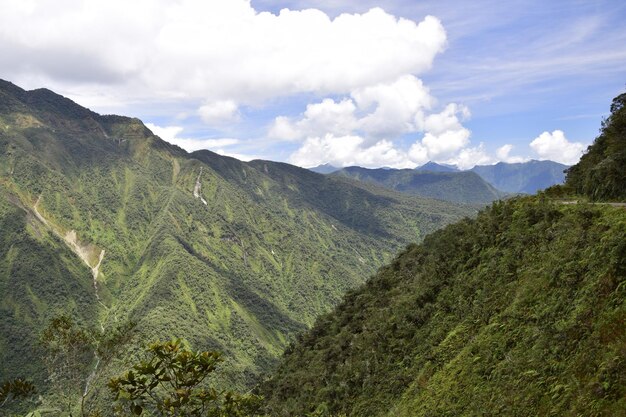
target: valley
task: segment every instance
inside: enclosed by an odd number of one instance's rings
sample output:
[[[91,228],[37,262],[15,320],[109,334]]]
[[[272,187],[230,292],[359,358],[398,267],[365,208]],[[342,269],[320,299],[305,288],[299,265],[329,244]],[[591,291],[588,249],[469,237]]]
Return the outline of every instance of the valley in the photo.
[[[45,373],[37,338],[48,321],[60,314],[71,314],[80,325],[101,332],[130,321],[136,324],[123,354],[98,373],[93,396],[107,395],[103,388],[107,379],[126,366],[142,343],[180,337],[196,349],[214,349],[223,352],[227,361],[218,383],[224,387],[250,388],[274,365],[285,346],[320,315],[329,311],[349,288],[354,288],[408,243],[419,240],[440,227],[476,213],[474,207],[408,196],[381,188],[359,187],[341,178],[329,178],[290,165],[267,161],[243,162],[203,150],[190,154],[155,137],[139,120],[116,116],[100,116],[48,90],[25,91],[5,81],[0,84],[0,150],[2,243],[0,257],[2,329],[0,379],[5,380],[26,374],[32,377],[41,391],[46,392]]]
[[[327,0],[106,0],[0,0],[0,417],[626,417],[626,24],[626,1],[381,0],[358,2]]]

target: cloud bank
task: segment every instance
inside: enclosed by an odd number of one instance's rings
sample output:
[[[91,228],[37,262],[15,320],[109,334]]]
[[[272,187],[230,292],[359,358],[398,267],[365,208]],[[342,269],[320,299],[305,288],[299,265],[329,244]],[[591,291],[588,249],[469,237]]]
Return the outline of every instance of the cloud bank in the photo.
[[[584,144],[577,142],[570,142],[565,136],[564,132],[560,130],[556,130],[551,133],[546,131],[541,134],[530,143],[530,147],[536,152],[540,159],[548,159],[568,165],[575,164],[581,157],[586,147]]]
[[[309,102],[298,116],[274,115],[266,133],[264,148],[286,144],[292,151],[288,161],[305,167],[328,162],[339,165],[414,167],[431,160],[466,168],[499,160],[518,161],[522,158],[510,155],[511,144],[499,148],[495,157],[488,154],[483,144],[471,144],[471,131],[462,125],[470,116],[469,108],[457,103],[439,103],[419,76],[433,67],[436,56],[444,51],[447,43],[446,31],[438,18],[429,15],[418,21],[399,18],[377,7],[363,13],[344,13],[332,18],[318,9],[282,10],[277,14],[256,11],[249,0],[109,0],[62,0],[51,2],[28,0],[3,0],[0,16],[0,76],[29,87],[44,85],[79,99],[80,104],[149,106],[156,102],[185,105],[180,122],[193,117],[228,138],[222,139],[180,138],[184,126],[149,126],[162,138],[191,151],[207,147],[223,153],[253,139],[233,139],[229,127],[245,121],[248,109],[260,109],[283,98],[302,97]],[[581,144],[568,142],[560,131],[540,135],[530,146],[541,157],[571,162],[580,154]]]
[[[279,140],[303,142],[301,147],[290,156],[290,163],[309,167],[328,162],[337,166],[359,165],[368,167],[385,166],[397,168],[413,168],[431,160],[459,165],[462,168],[468,168],[478,163],[487,163],[491,161],[481,146],[470,148],[470,131],[461,124],[471,116],[468,107],[452,103],[435,112],[436,100],[420,79],[413,75],[405,75],[389,83],[381,83],[353,90],[348,96],[337,100],[330,98],[308,105],[300,117],[291,119],[284,116],[278,116],[268,130],[269,137]],[[406,134],[415,136],[408,150],[398,145],[395,139]]]
[[[3,53],[1,71],[16,78],[41,77],[54,81],[129,87],[139,96],[184,97],[205,100],[200,113],[209,121],[227,119],[235,113],[237,105],[255,103],[272,98],[299,93],[344,93],[366,86],[395,79],[401,75],[421,72],[431,67],[434,57],[445,48],[446,34],[439,20],[429,15],[419,23],[392,16],[378,7],[361,14],[343,14],[333,19],[315,8],[297,11],[282,9],[278,15],[267,12],[257,12],[247,0],[149,0],[128,1],[64,0],[52,2],[39,2],[24,0],[4,0],[0,17],[0,49]]]

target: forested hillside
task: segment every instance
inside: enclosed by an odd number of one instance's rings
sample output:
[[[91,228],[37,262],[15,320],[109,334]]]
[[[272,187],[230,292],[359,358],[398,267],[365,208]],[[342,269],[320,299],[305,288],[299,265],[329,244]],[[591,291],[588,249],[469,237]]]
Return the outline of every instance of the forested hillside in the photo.
[[[314,327],[289,348],[277,373],[261,389],[268,398],[271,412],[277,415],[298,415],[316,410],[358,416],[503,415],[622,415],[626,407],[626,241],[626,211],[621,208],[584,205],[565,206],[533,197],[495,204],[474,220],[463,221],[428,236],[423,244],[410,247],[390,265],[383,268],[360,289],[350,292],[334,312],[319,319]]]
[[[573,188],[591,198],[623,199],[620,189],[626,165],[621,153],[626,139],[622,127],[624,94],[614,101],[611,117],[604,123],[602,133],[579,164],[570,169],[566,186],[533,196],[494,203],[475,219],[458,222],[428,236],[422,244],[410,246],[357,290],[350,291],[335,311],[320,318],[313,327],[288,348],[276,373],[259,388],[266,397],[270,415],[293,416],[314,412],[320,415],[381,416],[390,417],[484,415],[505,416],[626,416],[626,210],[620,205],[578,203],[551,200],[553,196]]]
[[[348,289],[355,287],[404,246],[449,223],[476,213],[469,207],[407,196],[386,190],[357,187],[339,178],[331,178],[289,165],[264,161],[246,163],[206,151],[190,154],[157,138],[139,120],[120,116],[100,116],[46,89],[27,91],[0,80],[0,357],[0,381],[19,376],[32,378],[41,394],[47,394],[46,371],[41,359],[40,332],[56,315],[67,314],[88,331],[104,334],[127,322],[137,323],[120,355],[94,384],[99,387],[121,367],[126,367],[145,343],[179,337],[195,349],[220,350],[227,359],[218,386],[249,387],[274,363],[293,335],[311,325],[317,316],[328,311]]]
[[[464,172],[424,171],[408,169],[370,169],[358,167],[346,167],[329,175],[336,177],[346,177],[381,186],[411,195],[433,198],[460,203],[485,205],[506,195],[499,191],[476,174],[472,172]]]
[[[601,133],[587,150],[578,164],[567,170],[566,191],[585,196],[594,200],[626,200],[626,92],[613,99],[610,109],[611,114],[602,124]]]

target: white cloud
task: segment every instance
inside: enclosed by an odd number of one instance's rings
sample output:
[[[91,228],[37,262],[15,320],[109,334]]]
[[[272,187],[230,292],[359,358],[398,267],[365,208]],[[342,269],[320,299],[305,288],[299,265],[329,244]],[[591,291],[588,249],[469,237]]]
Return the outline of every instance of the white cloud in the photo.
[[[173,143],[172,141],[176,139],[178,135],[185,129],[179,126],[169,126],[163,127],[150,123],[145,123],[146,127],[152,131],[155,135],[168,142]]]
[[[155,98],[182,98],[204,100],[208,103],[225,102],[252,104],[276,97],[299,93],[344,94],[356,89],[394,80],[403,75],[420,73],[430,68],[434,58],[446,45],[446,32],[437,18],[429,16],[418,22],[395,17],[378,8],[359,14],[342,14],[333,19],[317,9],[296,10],[282,9],[279,14],[255,11],[249,0],[186,0],[174,2],[167,0],[108,1],[80,0],[45,2],[3,0],[0,16],[0,50],[2,54],[1,72],[17,81],[46,78],[52,88],[71,84],[76,94],[101,91],[97,86],[108,85],[111,94],[148,100]],[[234,109],[220,105],[225,115],[233,115]]]
[[[582,155],[586,146],[581,143],[568,141],[563,131],[556,130],[551,133],[546,131],[533,140],[530,144],[530,146],[540,159],[547,159],[569,165],[577,163]]]
[[[295,125],[294,127],[288,117],[282,116],[278,116],[274,121],[270,127],[268,133],[268,137],[274,139],[285,140],[289,141],[292,140],[299,139],[303,136],[303,132],[301,132]]]
[[[354,163],[355,154],[359,156],[362,164],[370,164],[373,159],[365,156],[364,150],[383,152],[380,144],[388,144],[383,156],[377,159],[385,159],[387,166],[407,166],[425,163],[430,160],[437,161],[444,161],[452,158],[469,145],[470,131],[460,123],[470,117],[469,110],[464,106],[453,103],[448,105],[439,113],[431,113],[435,100],[420,80],[411,74],[400,78],[390,83],[381,83],[353,91],[350,98],[345,98],[338,102],[332,99],[324,99],[321,103],[309,104],[300,119],[294,120],[281,116],[276,118],[268,133],[270,137],[286,140],[308,139],[294,155],[293,161],[305,161],[304,152],[312,152],[315,156],[326,155],[331,149],[345,156],[345,160],[328,154],[335,164],[343,166]],[[393,141],[403,134],[425,132],[422,139],[415,142],[408,151],[397,149]],[[340,151],[352,141],[346,140],[340,146],[335,142],[341,137],[360,138],[359,148],[346,153]],[[320,152],[312,148],[313,142],[321,146],[322,137],[326,152]]]
[[[307,105],[306,110],[300,120],[293,122],[286,117],[282,116],[277,117],[271,127],[268,133],[268,137],[284,140],[291,140],[324,135],[329,134],[340,136],[346,135],[353,131],[357,126],[357,121],[355,117],[355,112],[356,108],[351,99],[345,99],[337,103],[332,99],[327,98],[321,102]]]
[[[153,133],[169,143],[179,146],[189,152],[204,149],[208,149],[215,150],[215,148],[221,148],[238,144],[240,142],[238,139],[230,138],[206,139],[202,139],[182,138],[178,136],[184,129],[179,126],[169,126],[163,127],[150,123],[146,123],[146,125]],[[216,149],[216,152],[220,151],[224,151],[220,149]]]
[[[329,98],[323,99],[320,103],[308,104],[306,110],[299,119],[295,120],[282,116],[276,117],[268,132],[268,137],[284,140],[302,139],[309,137],[319,137],[329,134],[336,136],[343,136],[351,134],[360,134],[370,145],[384,138],[396,137],[404,133],[420,131],[424,128],[424,112],[429,110],[435,101],[420,79],[412,75],[405,75],[389,83],[380,83],[372,86],[356,89],[350,93],[351,98],[345,97],[339,101]],[[455,104],[451,109],[458,109]]]
[[[395,148],[392,142],[386,140],[382,140],[370,146],[365,145],[365,140],[361,137],[353,135],[338,137],[328,134],[323,137],[317,137],[307,138],[301,147],[290,156],[290,162],[303,167],[310,167],[326,163],[341,167],[356,165],[366,167],[377,167],[386,166],[396,168],[412,168],[417,165],[410,161],[405,153]]]
[[[514,147],[512,144],[506,144],[496,149],[496,158],[500,161],[510,163],[516,163],[525,162],[529,159],[519,156],[511,156],[510,153]]]
[[[234,122],[239,120],[238,106],[233,100],[222,100],[205,104],[198,109],[198,113],[203,121],[211,125],[220,125],[229,122]]]
[[[409,156],[417,163],[422,164],[428,161],[443,162],[455,157],[470,144],[470,138],[471,132],[466,128],[462,126],[461,121],[470,117],[469,110],[464,106],[453,103],[446,105],[443,111],[431,114],[425,117],[423,123],[423,128],[426,132],[422,139],[413,144],[409,152]]]
[[[423,112],[430,109],[434,103],[434,99],[430,94],[428,90],[419,79],[412,75],[405,75],[390,83],[381,83],[352,91],[351,95],[361,111],[372,111],[359,121],[359,128],[367,134],[376,138],[394,136],[409,132],[414,132],[423,128]]]
[[[465,106],[459,105],[455,103],[452,103],[447,105],[443,111],[439,113],[429,115],[424,122],[424,129],[436,135],[452,130],[456,131],[462,129],[461,121],[469,118],[470,114],[469,109]]]
[[[263,159],[256,155],[245,154],[234,152],[227,151],[223,149],[215,149],[214,152],[220,155],[231,157],[237,159],[241,161],[250,161],[256,159]]]
[[[421,144],[427,148],[429,157],[433,160],[439,160],[448,158],[465,147],[469,144],[470,130],[463,128],[445,131],[438,134],[427,132],[421,142]]]
[[[446,164],[455,165],[462,170],[469,169],[477,165],[483,165],[492,164],[496,162],[492,157],[488,155],[484,149],[484,144],[480,143],[478,147],[466,148],[462,149],[458,154],[446,161],[444,161]]]
[[[420,166],[430,161],[431,160],[429,155],[428,150],[420,141],[416,141],[410,148],[408,154],[409,159],[414,162],[416,166]]]
[[[373,160],[384,160],[386,166],[417,166],[429,161],[443,162],[458,157],[462,164],[467,164],[469,160],[485,161],[474,152],[467,151],[462,155],[458,154],[470,145],[470,131],[460,123],[471,116],[467,107],[453,103],[447,105],[441,112],[428,114],[436,101],[419,79],[409,74],[389,83],[358,89],[351,93],[352,99],[346,98],[338,102],[328,98],[319,103],[309,105],[299,120],[293,121],[285,117],[277,117],[269,132],[270,137],[286,139],[307,139],[300,149],[294,154],[292,160],[296,163],[309,163],[304,152],[311,152],[315,161],[325,154],[328,162],[343,166],[354,164],[358,155],[360,165],[371,166]],[[396,147],[393,141],[403,134],[424,132],[423,138],[415,142],[407,151]],[[359,138],[358,150],[355,146],[349,152],[341,152],[353,141],[345,139],[340,145],[337,140],[342,137]],[[382,152],[378,158],[370,157],[366,152]],[[313,149],[313,143],[323,147],[324,151]],[[338,153],[334,156],[330,154],[331,150]],[[346,155],[343,159],[336,155]]]

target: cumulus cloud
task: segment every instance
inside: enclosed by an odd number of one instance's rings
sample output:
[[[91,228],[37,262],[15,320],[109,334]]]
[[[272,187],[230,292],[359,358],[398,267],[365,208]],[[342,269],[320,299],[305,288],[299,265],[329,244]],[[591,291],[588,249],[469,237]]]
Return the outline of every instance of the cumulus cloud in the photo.
[[[47,2],[7,0],[3,2],[0,18],[0,50],[2,54],[1,70],[4,76],[25,79],[41,76],[61,85],[65,82],[82,83],[86,89],[105,84],[120,93],[136,95],[140,98],[193,98],[207,101],[209,121],[214,111],[227,116],[234,114],[232,103],[247,104],[298,93],[334,94],[342,93],[396,79],[402,75],[422,72],[431,67],[434,58],[446,45],[446,32],[437,18],[429,16],[418,22],[396,17],[377,7],[361,14],[342,14],[333,19],[317,9],[295,10],[283,9],[277,14],[256,11],[248,0],[183,0],[174,2],[167,0],[110,1],[74,0]],[[216,110],[212,108],[216,102],[222,102]]]
[[[439,113],[432,114],[426,117],[424,124],[424,128],[427,132],[422,142],[429,150],[429,155],[437,159],[444,158],[457,151],[469,144],[470,131],[462,126],[461,121],[469,118],[470,114],[467,107],[452,103],[447,105],[443,111]]]
[[[446,164],[455,165],[462,170],[469,169],[477,165],[486,165],[495,163],[494,159],[485,151],[483,143],[480,143],[478,147],[466,148],[462,149],[459,153],[445,162]]]
[[[301,119],[296,121],[292,121],[288,118],[283,116],[278,116],[274,121],[268,132],[268,136],[272,138],[284,140],[291,140],[330,134],[340,136],[346,135],[353,131],[357,126],[357,120],[355,116],[356,107],[351,99],[345,99],[337,103],[333,99],[327,98],[321,102],[308,105]]]
[[[577,142],[570,142],[565,136],[564,132],[560,130],[556,130],[551,133],[546,131],[533,140],[530,144],[530,146],[540,159],[547,159],[569,165],[577,163],[586,147],[584,144]]]
[[[529,159],[519,156],[514,156],[510,155],[510,154],[514,147],[512,144],[506,144],[496,149],[496,158],[500,161],[510,163],[516,163],[525,162]]]
[[[250,161],[256,159],[262,159],[262,158],[256,155],[246,154],[235,152],[228,151],[223,149],[214,149],[213,151],[218,154],[225,156],[231,157],[237,159],[241,161]]]
[[[274,121],[268,133],[269,137],[286,140],[300,139],[315,136],[322,136],[328,133],[338,136],[344,136],[354,131],[363,133],[364,139],[372,144],[383,138],[396,137],[404,133],[420,131],[424,126],[424,112],[430,109],[435,101],[421,81],[413,75],[405,75],[389,83],[379,83],[375,85],[357,89],[351,92],[349,97],[345,97],[339,101],[327,98],[320,102],[308,105],[301,118],[294,120],[279,115]]]
[[[178,126],[167,126],[163,127],[150,123],[146,123],[146,125],[153,133],[169,143],[179,146],[189,152],[204,149],[210,149],[222,154],[226,154],[222,148],[231,146],[240,143],[239,139],[229,138],[205,139],[185,138],[178,136],[185,128]]]
[[[469,146],[470,131],[460,123],[471,115],[465,106],[452,103],[447,105],[439,112],[432,111],[436,101],[418,78],[409,74],[389,83],[383,83],[353,91],[349,97],[337,102],[329,98],[308,106],[300,119],[292,120],[283,116],[276,118],[269,132],[270,136],[288,139],[307,139],[291,160],[295,163],[305,163],[304,152],[312,152],[317,157],[324,154],[340,166],[354,164],[370,166],[374,160],[383,160],[386,166],[415,167],[431,160],[443,162],[459,156],[459,152]],[[422,134],[421,139],[416,140],[408,150],[399,148],[394,142],[399,136],[408,133]],[[474,152],[464,156],[462,163],[467,164],[472,155],[476,157],[476,163],[486,160]],[[325,148],[324,152],[315,151],[311,144],[317,144]],[[331,150],[345,156],[345,160],[329,154]],[[370,154],[380,152],[379,158],[371,158]],[[345,147],[351,148],[351,152],[339,152]],[[355,143],[353,138],[359,138],[357,146],[348,146]]]
[[[359,128],[368,135],[377,138],[395,136],[405,133],[420,130],[423,126],[423,111],[428,110],[433,106],[435,100],[430,94],[428,90],[419,79],[412,75],[405,75],[390,83],[379,83],[375,85],[357,89],[350,94],[360,110],[364,112],[370,111],[359,121]]]
[[[348,166],[357,165],[365,167],[379,167],[384,166],[396,168],[412,168],[416,166],[407,157],[405,153],[395,148],[392,142],[386,140],[382,140],[370,146],[364,146],[365,140],[361,137],[353,135],[338,137],[328,134],[323,137],[316,137],[308,138],[298,150],[290,156],[290,162],[303,167],[311,167],[325,163],[329,163],[336,166]]]
[[[212,125],[219,125],[224,123],[237,121],[239,119],[238,106],[233,100],[223,100],[221,101],[217,101],[205,104],[198,109],[198,113],[203,121]]]
[[[447,157],[462,144],[466,144],[470,133],[462,127],[437,128],[437,123],[448,123],[428,118],[436,102],[417,75],[431,68],[435,57],[446,48],[446,33],[440,21],[432,16],[416,21],[396,17],[377,7],[363,13],[345,13],[333,18],[317,9],[294,10],[284,9],[277,14],[256,11],[249,0],[218,1],[214,0],[139,0],[129,3],[123,0],[66,0],[52,3],[46,2],[7,0],[0,15],[0,74],[16,81],[29,80],[62,91],[70,91],[84,103],[118,103],[120,99],[137,104],[143,103],[183,101],[208,125],[220,127],[242,119],[241,107],[255,108],[277,98],[302,94],[328,98],[309,104],[299,118],[277,117],[268,131],[268,138],[303,143],[291,160],[305,161],[304,152],[317,142],[327,151],[341,152],[346,147],[356,156],[343,158],[343,165],[351,160],[364,165],[378,163],[393,166],[415,165],[409,152],[397,147],[395,141],[399,135],[414,133],[430,135],[420,140],[429,157]],[[183,128],[153,126],[155,132],[169,141],[190,150],[234,145],[234,139],[195,139],[180,137]],[[456,108],[451,113],[463,112]]]

